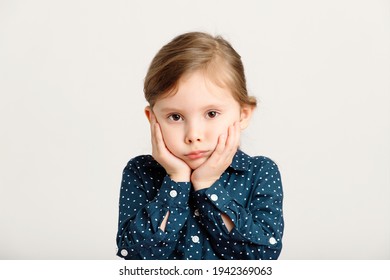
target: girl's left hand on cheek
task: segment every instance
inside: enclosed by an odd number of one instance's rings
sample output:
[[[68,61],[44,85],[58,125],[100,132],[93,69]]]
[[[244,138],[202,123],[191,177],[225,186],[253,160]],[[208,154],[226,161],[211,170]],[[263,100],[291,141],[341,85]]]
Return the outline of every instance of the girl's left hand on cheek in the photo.
[[[219,137],[217,145],[214,151],[207,161],[200,166],[192,172],[191,179],[193,185],[195,190],[199,190],[201,189],[210,187],[215,181],[219,179],[223,172],[229,167],[232,162],[234,156],[237,151],[239,145],[240,135],[240,123],[236,121],[233,125],[229,126],[228,131],[228,135],[223,134]]]

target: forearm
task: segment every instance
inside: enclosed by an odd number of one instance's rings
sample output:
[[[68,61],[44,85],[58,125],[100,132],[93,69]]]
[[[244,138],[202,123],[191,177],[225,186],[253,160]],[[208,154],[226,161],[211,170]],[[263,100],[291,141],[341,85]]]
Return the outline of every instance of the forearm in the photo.
[[[235,225],[228,215],[227,216],[224,212],[223,214],[222,212],[221,217],[228,232],[232,232],[231,231],[234,227]]]
[[[170,212],[168,211],[165,216],[159,228],[163,231],[165,231],[165,230],[167,223]]]
[[[234,256],[237,251],[252,252],[244,258],[256,259],[263,258],[267,251],[271,251],[270,258],[276,258],[281,248],[281,235],[283,231],[283,220],[276,208],[272,209],[267,208],[263,209],[250,208],[240,205],[236,200],[229,196],[228,192],[221,186],[217,183],[207,189],[199,191],[195,193],[196,203],[196,208],[200,210],[200,215],[207,231],[209,232],[211,237],[217,241],[223,240],[231,244],[236,244],[235,246],[223,248],[216,247],[215,250],[222,250],[221,254]]]
[[[117,255],[129,259],[152,259],[158,257],[160,250],[164,257],[170,256],[170,252],[175,246],[178,234],[185,222],[189,213],[188,202],[188,198],[190,187],[190,183],[178,183],[166,176],[159,181],[161,185],[154,188],[145,189],[144,185],[151,181],[147,178],[143,179],[137,176],[138,173],[130,166],[132,170],[126,169],[123,175],[123,181],[120,195],[119,212],[119,221],[117,239],[117,243],[119,251]],[[151,197],[152,191],[156,193]],[[124,254],[120,253],[123,249]]]

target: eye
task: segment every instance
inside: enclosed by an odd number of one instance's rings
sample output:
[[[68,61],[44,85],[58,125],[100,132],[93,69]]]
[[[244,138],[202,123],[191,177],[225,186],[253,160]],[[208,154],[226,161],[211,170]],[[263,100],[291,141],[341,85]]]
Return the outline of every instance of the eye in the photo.
[[[211,111],[207,112],[207,118],[213,119],[214,118],[218,116],[220,114],[216,111]]]
[[[169,115],[168,118],[170,120],[176,122],[183,120],[183,119],[180,114],[174,114],[176,113]]]

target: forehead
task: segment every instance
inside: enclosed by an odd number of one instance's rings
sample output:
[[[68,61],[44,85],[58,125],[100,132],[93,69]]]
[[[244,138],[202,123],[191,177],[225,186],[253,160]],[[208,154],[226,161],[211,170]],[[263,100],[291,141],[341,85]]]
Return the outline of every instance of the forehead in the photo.
[[[169,94],[157,100],[154,106],[158,108],[165,107],[170,107],[174,106],[184,108],[188,107],[192,108],[216,105],[221,106],[233,106],[239,104],[234,98],[231,89],[227,86],[219,82],[215,78],[213,75],[209,75],[209,71],[202,70],[198,70],[186,74],[180,78],[174,90]]]

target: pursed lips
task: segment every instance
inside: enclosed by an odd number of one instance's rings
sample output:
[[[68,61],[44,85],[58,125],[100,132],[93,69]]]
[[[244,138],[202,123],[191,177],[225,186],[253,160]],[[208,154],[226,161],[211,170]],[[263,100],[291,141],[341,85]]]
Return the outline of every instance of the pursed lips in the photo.
[[[208,151],[198,150],[199,151],[194,151],[190,153],[185,155],[187,157],[191,159],[197,159],[203,157],[207,154]]]

